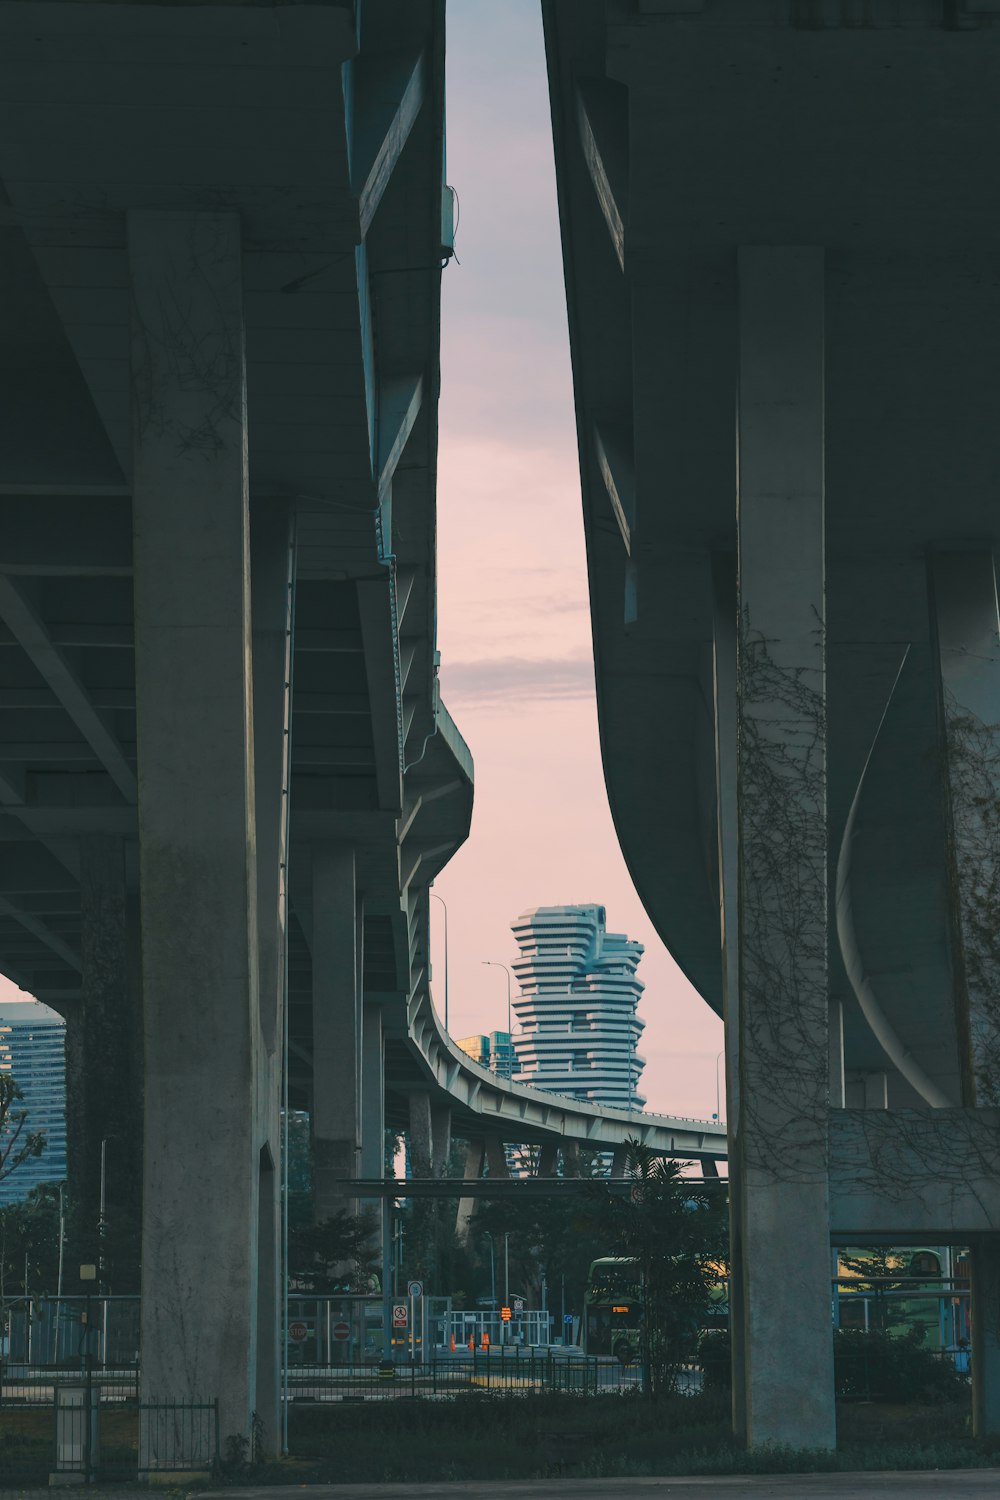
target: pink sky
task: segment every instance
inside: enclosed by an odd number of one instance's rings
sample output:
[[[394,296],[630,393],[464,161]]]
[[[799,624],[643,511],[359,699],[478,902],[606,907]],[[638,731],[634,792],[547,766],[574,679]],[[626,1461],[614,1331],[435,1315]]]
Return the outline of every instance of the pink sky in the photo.
[[[657,938],[625,870],[607,805],[598,746],[577,457],[541,25],[537,0],[451,1],[448,8],[448,175],[461,197],[458,258],[444,273],[439,522],[439,638],[444,696],[476,758],[476,805],[471,838],[435,885],[449,909],[450,1021],[455,1036],[506,1026],[506,983],[502,970],[482,968],[484,958],[510,963],[516,952],[508,923],[527,906],[583,902],[605,904],[610,927],[647,945],[639,972],[647,987],[639,1012],[647,1023],[640,1050],[648,1062],[641,1084],[652,1109],[709,1118],[716,1108],[716,1067],[723,1027],[686,982]],[[443,1007],[443,913],[432,901],[435,1002]],[[5,980],[0,980],[0,1004],[21,994]]]
[[[640,1048],[648,1063],[640,1085],[651,1109],[709,1117],[716,1110],[716,1064],[723,1027],[678,970],[655,934],[629,879],[610,820],[599,755],[576,440],[541,22],[537,0],[507,0],[499,7],[472,0],[451,0],[448,9],[448,178],[460,194],[459,259],[443,276],[438,606],[443,695],[476,759],[476,804],[471,836],[434,887],[449,905],[450,1029],[457,1036],[506,1026],[506,982],[502,971],[482,968],[484,958],[510,963],[517,952],[508,924],[522,909],[540,904],[603,903],[610,927],[647,945],[639,972],[647,987],[639,1010],[647,1024]],[[443,912],[432,902],[435,1001],[443,1006]]]

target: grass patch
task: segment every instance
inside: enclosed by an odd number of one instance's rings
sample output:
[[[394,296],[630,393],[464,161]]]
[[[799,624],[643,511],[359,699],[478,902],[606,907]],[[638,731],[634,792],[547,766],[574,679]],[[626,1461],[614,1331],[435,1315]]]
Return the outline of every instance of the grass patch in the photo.
[[[54,1467],[54,1412],[52,1407],[29,1407],[5,1406],[0,1409],[0,1475],[2,1484],[47,1483],[49,1473]],[[101,1469],[113,1474],[134,1475],[137,1468],[139,1415],[137,1405],[102,1405],[100,1415]]]
[[[582,1396],[553,1393],[512,1396],[467,1393],[433,1402],[397,1399],[346,1405],[296,1406],[290,1411],[290,1459],[254,1468],[256,1483],[412,1482],[545,1478],[560,1475],[600,1477],[695,1474],[739,1474],[982,1467],[996,1462],[996,1453],[969,1437],[967,1403],[951,1407],[880,1407],[841,1402],[839,1414],[840,1445],[836,1453],[769,1446],[748,1453],[735,1443],[729,1429],[729,1400],[722,1392],[695,1396],[674,1396],[652,1403],[637,1395]]]

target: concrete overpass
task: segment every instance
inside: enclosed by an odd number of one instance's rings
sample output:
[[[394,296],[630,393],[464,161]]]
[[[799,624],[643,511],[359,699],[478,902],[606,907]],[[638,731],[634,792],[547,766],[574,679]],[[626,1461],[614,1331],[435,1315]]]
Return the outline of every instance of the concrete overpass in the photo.
[[[972,1243],[976,1298],[975,1407],[978,1431],[1000,1429],[1000,1056],[997,994],[1000,989],[1000,659],[994,553],[998,541],[1000,216],[982,185],[1000,146],[994,83],[1000,59],[1000,12],[977,0],[772,5],[768,0],[543,0],[574,373],[604,769],[617,830],[636,885],[660,934],[707,1002],[725,1016],[733,1203],[735,1423],[749,1442],[834,1443],[829,1287],[831,1241],[913,1240]]]
[[[106,1143],[108,1221],[133,1214],[142,1182],[143,1396],[180,1401],[220,1395],[222,1434],[248,1432],[252,1410],[276,1433],[279,1355],[279,1104],[310,1109],[318,1215],[343,1202],[348,1182],[381,1175],[385,1118],[404,1122],[428,1175],[452,1127],[482,1154],[507,1139],[613,1147],[634,1132],[662,1151],[710,1161],[725,1151],[719,1125],[597,1111],[483,1075],[439,1030],[428,986],[428,887],[470,829],[472,760],[438,693],[435,639],[435,488],[440,274],[450,252],[450,191],[444,187],[443,6],[438,0],[213,5],[0,0],[0,259],[5,285],[0,362],[5,419],[0,482],[0,970],[68,1017],[71,1180],[81,1250],[97,1261],[101,1143]]]
[[[428,984],[428,884],[469,831],[472,761],[437,692],[434,564],[439,282],[450,248],[450,192],[444,188],[443,7],[439,1],[204,5],[0,2],[0,261],[5,287],[0,363],[5,418],[0,475],[0,970],[69,1018],[73,1188],[82,1240],[96,1239],[99,1145],[106,1139],[108,1216],[129,1213],[143,1184],[143,1394],[156,1399],[220,1397],[222,1434],[247,1432],[253,1410],[277,1433],[279,1338],[278,1130],[287,1034],[287,1102],[310,1108],[320,1211],[361,1171],[382,1171],[385,1057],[405,1050]],[[405,1084],[423,1076],[416,1054]]]

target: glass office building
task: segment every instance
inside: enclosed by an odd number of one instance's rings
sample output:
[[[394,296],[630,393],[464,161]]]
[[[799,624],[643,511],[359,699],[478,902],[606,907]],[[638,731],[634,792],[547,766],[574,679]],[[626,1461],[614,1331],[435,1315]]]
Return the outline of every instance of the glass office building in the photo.
[[[66,1175],[65,1064],[65,1021],[39,1002],[13,1003],[0,1007],[0,1072],[13,1075],[24,1097],[15,1107],[17,1112],[26,1109],[29,1115],[23,1131],[42,1131],[47,1144],[41,1156],[27,1159],[11,1174],[0,1181],[0,1205],[23,1199],[38,1183],[63,1181]]]

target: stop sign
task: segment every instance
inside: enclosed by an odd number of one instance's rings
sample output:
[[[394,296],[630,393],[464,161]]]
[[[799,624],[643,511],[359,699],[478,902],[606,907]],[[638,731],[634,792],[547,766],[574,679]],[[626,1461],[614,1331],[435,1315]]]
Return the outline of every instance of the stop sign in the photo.
[[[340,1321],[334,1324],[332,1330],[333,1338],[338,1341],[345,1341],[349,1339],[350,1335],[350,1328],[347,1322]]]
[[[308,1335],[308,1329],[306,1323],[302,1321],[294,1321],[289,1324],[288,1335],[291,1341],[299,1343],[305,1341]]]

